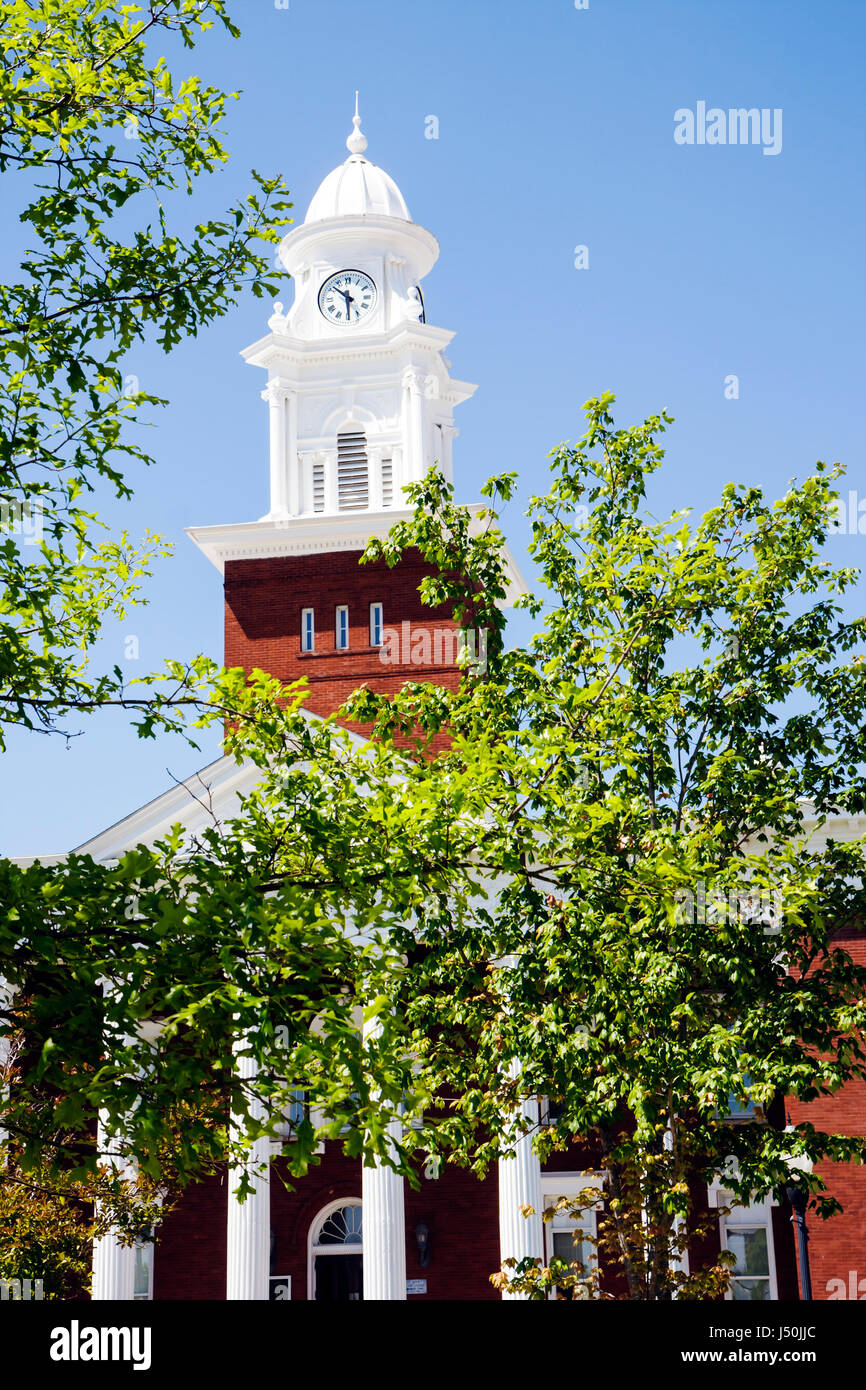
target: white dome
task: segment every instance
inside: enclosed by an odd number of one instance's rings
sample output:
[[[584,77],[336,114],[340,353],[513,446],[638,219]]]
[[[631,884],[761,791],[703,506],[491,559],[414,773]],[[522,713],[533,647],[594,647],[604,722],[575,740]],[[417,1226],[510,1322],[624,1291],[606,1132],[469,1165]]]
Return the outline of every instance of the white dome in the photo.
[[[402,194],[394,181],[384,170],[360,156],[351,156],[346,162],[332,171],[320,185],[309,206],[305,219],[305,223],[336,217],[375,214],[391,216],[411,222],[409,211]]]
[[[349,158],[329,174],[320,185],[307,210],[305,224],[338,217],[373,215],[389,216],[411,222],[411,218],[405,199],[393,179],[382,169],[364,158],[363,152],[367,146],[366,139],[360,130],[360,118],[356,112],[353,122],[354,130],[346,142],[350,152]]]

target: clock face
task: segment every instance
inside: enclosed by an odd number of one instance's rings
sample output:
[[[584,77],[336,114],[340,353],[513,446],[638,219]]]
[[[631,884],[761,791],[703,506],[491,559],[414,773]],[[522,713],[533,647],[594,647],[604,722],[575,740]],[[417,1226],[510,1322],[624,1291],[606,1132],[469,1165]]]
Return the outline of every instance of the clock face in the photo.
[[[333,275],[322,285],[318,299],[320,310],[329,321],[345,326],[357,324],[371,313],[376,304],[377,294],[375,283],[366,273],[348,268]]]

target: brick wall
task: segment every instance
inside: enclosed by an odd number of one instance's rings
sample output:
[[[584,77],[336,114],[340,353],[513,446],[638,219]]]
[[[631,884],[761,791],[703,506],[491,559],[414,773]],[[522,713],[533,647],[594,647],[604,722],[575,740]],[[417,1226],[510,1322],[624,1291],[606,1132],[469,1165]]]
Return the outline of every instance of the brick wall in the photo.
[[[498,1228],[498,1184],[495,1170],[484,1182],[465,1170],[448,1167],[435,1182],[421,1177],[418,1191],[405,1184],[406,1255],[407,1279],[427,1279],[427,1293],[409,1299],[488,1301],[500,1298],[488,1279],[499,1267]],[[225,1175],[196,1185],[185,1193],[177,1208],[168,1214],[157,1238],[154,1268],[154,1298],[161,1300],[224,1300],[228,1179]],[[320,1163],[290,1191],[282,1180],[285,1170],[278,1160],[271,1181],[271,1225],[276,1237],[272,1266],[275,1275],[292,1275],[292,1299],[308,1299],[308,1234],[317,1216],[329,1203],[343,1198],[361,1200],[361,1167],[358,1160],[345,1158],[336,1144],[328,1143]],[[425,1269],[420,1265],[414,1231],[422,1220],[430,1230],[430,1261]]]
[[[383,560],[360,566],[360,551],[339,551],[313,555],[229,562],[225,568],[225,664],[230,667],[259,668],[287,683],[305,677],[311,690],[304,707],[321,716],[334,712],[352,691],[363,685],[377,692],[392,694],[409,680],[429,681],[456,689],[460,671],[453,658],[453,639],[441,636],[456,631],[448,607],[425,607],[417,590],[424,577],[434,572],[417,551],[407,551],[400,563],[391,570]],[[385,664],[381,658],[393,654],[370,647],[370,604],[381,601],[385,629],[400,629],[399,662]],[[301,651],[301,611],[309,606],[315,610],[316,650],[312,655]],[[335,644],[336,606],[348,604],[350,631],[348,651],[337,651]]]
[[[828,1184],[828,1194],[837,1197],[843,1208],[842,1214],[823,1222],[810,1213],[807,1217],[810,1237],[809,1250],[813,1298],[817,1300],[866,1299],[866,1168],[847,1164],[823,1163],[815,1167]],[[854,1136],[866,1136],[866,1084],[855,1081],[832,1096],[823,1097],[807,1105],[790,1099],[787,1109],[790,1120],[795,1124],[807,1120],[820,1130]],[[860,965],[866,964],[866,939],[859,929],[852,927],[839,931],[834,940]]]

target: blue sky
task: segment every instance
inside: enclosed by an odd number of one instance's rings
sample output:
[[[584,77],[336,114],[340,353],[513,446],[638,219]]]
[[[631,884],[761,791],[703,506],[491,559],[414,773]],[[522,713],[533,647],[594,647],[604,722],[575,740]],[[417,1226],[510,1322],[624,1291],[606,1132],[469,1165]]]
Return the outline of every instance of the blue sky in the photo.
[[[667,461],[653,496],[654,510],[710,506],[727,480],[760,484],[774,494],[822,457],[847,463],[850,487],[866,498],[864,467],[864,175],[866,8],[860,0],[593,0],[581,11],[569,0],[436,0],[292,0],[287,10],[267,0],[234,0],[241,41],[213,35],[175,65],[243,94],[226,118],[230,167],[199,185],[192,210],[196,218],[218,212],[247,187],[248,168],[284,173],[301,217],[321,178],[342,159],[357,87],[370,157],[397,179],[415,219],[437,235],[443,252],[425,287],[429,320],[458,332],[449,354],[455,375],[480,384],[475,398],[459,409],[454,473],[460,500],[475,500],[484,477],[506,468],[521,473],[521,498],[544,487],[549,449],[581,434],[581,403],[604,390],[617,392],[617,420],[626,425],[666,407],[677,419],[666,437]],[[149,606],[106,632],[99,659],[124,664],[125,637],[138,636],[140,660],[125,663],[131,677],[199,650],[222,657],[222,595],[219,576],[184,536],[185,526],[252,519],[266,511],[267,421],[260,374],[237,355],[264,332],[269,308],[249,295],[233,314],[166,358],[155,349],[138,350],[128,366],[146,390],[171,398],[146,440],[157,466],[134,477],[135,499],[110,517],[137,535],[149,527],[178,543],[148,586]],[[3,762],[0,853],[63,852],[117,819],[219,752],[214,738],[197,755],[177,739],[140,742],[120,717],[98,717],[67,748],[61,740],[16,735]],[[706,106],[782,109],[782,152],[768,157],[759,146],[677,145],[674,112]],[[842,563],[863,564],[866,537],[839,536],[830,553]],[[520,502],[511,504],[503,523],[519,557],[528,536]],[[588,247],[589,269],[575,270],[575,246]],[[739,377],[739,399],[726,399],[725,379]],[[438,117],[439,139],[424,138],[430,115]]]

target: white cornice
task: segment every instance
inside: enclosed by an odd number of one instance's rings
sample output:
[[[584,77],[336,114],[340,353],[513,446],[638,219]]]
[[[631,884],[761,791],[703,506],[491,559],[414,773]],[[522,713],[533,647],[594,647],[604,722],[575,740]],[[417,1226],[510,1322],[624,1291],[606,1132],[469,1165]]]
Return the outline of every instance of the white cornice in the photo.
[[[268,367],[277,361],[291,361],[306,367],[329,363],[348,364],[360,359],[396,357],[402,349],[416,349],[432,355],[443,352],[453,340],[455,332],[429,324],[405,322],[385,332],[356,334],[343,340],[334,338],[307,340],[280,333],[270,332],[243,350],[240,355],[251,365]]]
[[[440,248],[438,240],[430,231],[419,224],[383,214],[355,214],[334,217],[301,224],[288,232],[281,242],[279,252],[281,260],[290,274],[295,276],[305,261],[330,250],[339,255],[345,245],[370,244],[388,248],[417,260],[420,276],[426,275],[438,259]]]
[[[213,565],[224,575],[226,563],[243,560],[312,555],[340,551],[362,551],[371,537],[384,538],[396,522],[412,519],[412,510],[390,509],[386,511],[355,514],[328,514],[280,519],[267,518],[252,522],[188,528],[186,533]],[[504,551],[509,585],[504,606],[511,606],[519,595],[527,591],[526,582],[508,545]],[[469,509],[473,514],[481,510],[481,504],[472,504]]]

